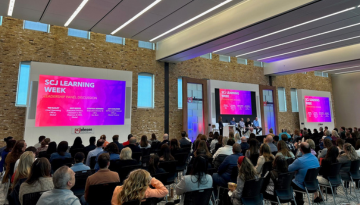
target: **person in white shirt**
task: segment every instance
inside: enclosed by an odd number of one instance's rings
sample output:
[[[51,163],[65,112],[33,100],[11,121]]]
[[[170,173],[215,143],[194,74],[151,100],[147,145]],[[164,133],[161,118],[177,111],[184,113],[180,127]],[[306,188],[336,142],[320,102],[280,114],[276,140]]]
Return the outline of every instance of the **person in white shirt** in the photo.
[[[225,146],[218,149],[213,156],[213,160],[215,161],[217,156],[221,154],[228,155],[234,154],[233,153],[232,148],[235,143],[234,139],[228,139],[227,144]]]
[[[215,149],[215,147],[218,142],[219,133],[217,132],[216,131],[213,137],[213,140],[211,142],[210,147],[210,151],[212,154]]]
[[[360,157],[360,140],[359,138],[356,142],[355,148],[356,150],[357,155]]]
[[[41,142],[47,137],[43,136],[41,136],[37,139],[40,141],[33,146],[37,149],[40,147],[41,147]]]
[[[89,166],[90,166],[90,161],[91,157],[97,156],[99,153],[103,151],[103,148],[102,147],[104,143],[104,140],[103,139],[99,139],[97,142],[97,146],[96,144],[97,147],[93,150],[89,152],[86,160],[86,165]]]

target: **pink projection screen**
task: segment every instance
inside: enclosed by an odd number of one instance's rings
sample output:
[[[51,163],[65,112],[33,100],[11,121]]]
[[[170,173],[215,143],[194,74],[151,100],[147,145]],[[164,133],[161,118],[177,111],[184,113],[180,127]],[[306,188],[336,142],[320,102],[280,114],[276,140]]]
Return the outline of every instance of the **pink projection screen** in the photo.
[[[220,105],[220,114],[223,115],[252,115],[251,93],[251,91],[232,90],[228,89],[219,89]]]
[[[329,99],[330,98],[326,97],[305,96],[304,97],[305,103],[305,107],[307,122],[331,122],[331,116]]]
[[[101,125],[124,125],[125,115],[125,96],[126,82],[122,81],[95,79],[44,75],[43,75],[39,75],[39,81],[36,112],[35,127],[51,126],[78,126]]]

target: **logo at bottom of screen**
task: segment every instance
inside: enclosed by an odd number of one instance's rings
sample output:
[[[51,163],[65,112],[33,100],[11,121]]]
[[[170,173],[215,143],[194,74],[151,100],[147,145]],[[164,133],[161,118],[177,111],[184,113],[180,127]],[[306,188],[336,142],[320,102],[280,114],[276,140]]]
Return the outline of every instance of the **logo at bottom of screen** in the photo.
[[[73,128],[71,128],[71,133],[74,134],[83,134],[94,133],[93,128],[77,127]]]

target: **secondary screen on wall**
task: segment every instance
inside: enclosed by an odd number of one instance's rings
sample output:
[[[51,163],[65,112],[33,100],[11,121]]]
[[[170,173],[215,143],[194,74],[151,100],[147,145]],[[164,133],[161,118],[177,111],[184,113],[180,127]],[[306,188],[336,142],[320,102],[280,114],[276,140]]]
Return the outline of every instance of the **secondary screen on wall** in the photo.
[[[305,107],[307,122],[331,122],[331,118],[330,107],[329,98],[327,97],[306,96],[305,96],[304,95]]]
[[[252,115],[252,114],[251,91],[234,90],[226,89],[219,89],[220,112],[220,115]]]
[[[125,109],[125,97],[126,81],[121,81],[83,78],[43,75],[39,75],[39,81],[35,125],[36,127],[49,126],[78,126],[101,125],[124,125]]]

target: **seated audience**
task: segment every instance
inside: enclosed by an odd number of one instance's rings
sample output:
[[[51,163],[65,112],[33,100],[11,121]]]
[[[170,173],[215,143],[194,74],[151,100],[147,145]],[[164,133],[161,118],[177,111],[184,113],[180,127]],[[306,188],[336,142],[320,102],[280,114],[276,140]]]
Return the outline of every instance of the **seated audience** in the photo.
[[[245,156],[249,158],[250,158],[251,155],[255,154],[259,154],[258,143],[259,142],[255,139],[249,139],[249,149],[246,151]]]
[[[164,173],[167,171],[163,170],[165,169],[159,168],[159,158],[157,154],[152,154],[150,157],[149,163],[149,167],[148,169],[151,175]]]
[[[157,140],[157,137],[155,133],[152,133],[151,138],[151,140],[150,138],[148,142],[151,144],[154,142],[159,142],[159,140]]]
[[[237,179],[237,184],[236,189],[234,188],[230,189],[231,193],[232,191],[231,200],[233,205],[239,205],[243,204],[241,202],[242,192],[246,181],[260,178],[250,160],[246,157],[242,156],[240,156],[237,161],[237,165],[239,169],[239,173]]]
[[[215,132],[214,136],[213,134],[213,139],[210,144],[210,151],[211,153],[215,153],[215,149],[217,142],[218,144],[219,133],[217,132]]]
[[[170,148],[172,156],[174,156],[174,155],[179,153],[180,152],[180,148],[179,141],[176,139],[172,139],[170,142]]]
[[[295,148],[293,144],[288,141],[290,139],[286,136],[288,135],[283,134],[281,137],[282,141],[284,141],[287,147],[290,152],[295,152]]]
[[[16,162],[24,152],[27,146],[26,142],[23,140],[17,140],[13,148],[10,153],[6,156],[5,163],[5,175],[3,176],[2,183],[7,183],[9,178],[9,173],[11,169],[11,165],[15,166],[14,165]]]
[[[205,189],[212,188],[213,181],[212,177],[208,174],[206,174],[207,172],[207,159],[201,156],[194,158],[194,162],[192,172],[188,175],[183,176],[179,182],[175,187],[176,194],[180,196],[181,195],[185,194],[186,192],[190,192]],[[182,196],[179,204],[182,205],[184,204],[184,196]]]
[[[249,148],[250,146],[247,141],[247,138],[245,137],[241,137],[241,141],[240,145],[241,143],[241,148],[243,153],[247,153],[246,152]]]
[[[98,157],[99,171],[88,177],[86,182],[84,195],[81,199],[81,200],[84,205],[87,200],[88,202],[89,187],[92,185],[103,184],[107,183],[120,182],[120,180],[119,176],[117,172],[110,171],[108,168],[110,164],[110,155],[107,153],[103,153]]]
[[[293,142],[295,142],[293,143],[298,142],[302,140],[302,137],[299,135],[301,135],[299,130],[297,129],[294,130],[294,135],[293,140],[294,138]]]
[[[122,150],[120,154],[120,160],[119,164],[120,168],[124,166],[138,165],[136,164],[138,164],[137,160],[133,159],[132,156],[132,152],[130,148],[128,147],[127,147],[123,149]]]
[[[122,143],[124,147],[130,144],[129,140],[131,140],[129,139],[133,137],[132,133],[131,135],[130,133],[128,136],[128,141],[127,141],[123,143]]]
[[[276,156],[282,156],[286,159],[292,158],[295,159],[295,158],[294,154],[290,151],[289,150],[287,145],[284,140],[280,140],[282,141],[279,141],[277,146],[278,150],[278,154],[277,152]]]
[[[139,146],[139,148],[143,149],[147,149],[152,147],[151,146],[148,142],[147,136],[145,135],[144,134],[141,138]]]
[[[136,138],[135,137],[131,137],[129,140],[129,144],[124,147],[128,147],[132,150],[133,154],[134,152],[137,153],[141,152],[141,150],[137,144],[136,142]]]
[[[355,141],[352,135],[352,133],[348,132],[344,135],[346,136],[345,143],[349,143],[353,146],[355,146]]]
[[[196,158],[198,155],[198,153],[200,153],[204,154],[207,158],[211,158],[212,156],[208,149],[207,145],[205,140],[198,140],[197,143],[198,141],[198,145],[196,151],[200,151],[199,152],[195,152],[194,155]]]
[[[16,142],[16,140],[11,139],[7,139],[6,142],[6,148],[2,151],[1,155],[0,168],[0,172],[3,172],[3,170],[5,166],[5,160],[7,156],[12,150]]]
[[[345,143],[343,147],[344,151],[344,153],[339,156],[338,159],[340,163],[345,163],[349,161],[355,161],[359,159],[359,158],[353,146],[349,143]]]
[[[273,129],[274,128],[270,128],[269,130],[269,134],[267,135],[271,135],[273,138],[275,135]]]
[[[53,179],[54,189],[44,192],[41,196],[37,203],[37,205],[50,205],[48,204],[55,205],[81,205],[81,204],[78,197],[74,195],[74,194],[71,190],[71,189],[75,184],[75,174],[70,168],[66,166],[62,166],[56,170],[53,176]]]
[[[218,170],[218,172],[213,174],[214,187],[215,185],[218,186],[227,187],[227,183],[230,182],[234,182],[235,179],[231,179],[231,176],[233,168],[237,166],[237,159],[241,156],[242,156],[241,150],[241,146],[239,144],[235,143],[232,148],[233,154],[230,155],[226,157],[219,167]]]
[[[331,134],[332,133],[328,130],[327,129],[324,133],[324,139],[328,139],[332,141]]]
[[[32,146],[28,147],[25,149],[25,152],[30,151],[33,153],[34,157],[36,156],[36,148]],[[14,166],[14,170],[15,172],[19,164],[20,160],[20,157],[16,162]],[[14,173],[12,179],[15,175],[15,173]],[[36,159],[35,157],[34,161]]]
[[[254,128],[252,127],[248,128],[247,126],[246,129],[247,130],[244,134],[245,137],[249,138],[251,133],[252,135],[253,133]]]
[[[125,179],[123,186],[117,186],[114,191],[111,203],[113,205],[121,205],[126,202],[136,200],[142,201],[143,199],[152,198],[160,198],[165,197],[168,193],[167,189],[160,181],[155,178],[152,178],[149,172],[141,169],[137,169],[139,170],[132,171],[129,175],[127,179]],[[150,188],[149,185],[155,188],[154,189]]]
[[[167,133],[165,133],[163,137],[163,141],[161,142],[160,147],[164,144],[169,144],[169,137]]]
[[[120,153],[121,151],[124,147],[122,143],[121,145],[118,140],[119,139],[119,135],[114,135],[112,138],[113,141],[117,146]]]
[[[45,138],[41,143],[41,145],[38,149],[37,147],[36,154],[38,154],[40,152],[47,151],[48,147],[48,145],[50,142],[50,138]]]
[[[37,142],[34,146],[36,149],[40,147],[41,147],[41,143],[46,137],[42,135],[43,136],[39,136],[38,140],[38,144]]]
[[[181,134],[182,137],[179,141],[181,147],[185,145],[186,147],[186,145],[190,145],[191,144],[191,140],[186,136],[188,134],[184,131],[182,131]]]
[[[344,143],[345,143],[343,139],[339,138],[336,140],[336,146],[338,147],[339,151],[340,154],[344,153],[343,148]]]
[[[12,140],[14,138],[10,136],[5,138],[4,139],[5,144],[6,144],[8,140]],[[0,155],[1,155],[3,151],[8,147],[6,145],[0,148]]]
[[[90,170],[90,167],[85,165],[83,162],[84,162],[85,155],[81,152],[77,152],[74,157],[75,164],[72,164],[74,165],[70,168],[75,172],[81,171],[85,171]]]
[[[74,142],[72,146],[70,147],[70,151],[68,152],[72,153],[74,150],[78,149],[82,149],[86,146],[83,145],[81,137],[76,137],[74,140]]]
[[[50,175],[51,170],[51,166],[47,158],[40,158],[35,160],[31,167],[30,173],[27,179],[24,183],[21,184],[19,194],[19,198],[21,205],[25,203],[23,201],[23,197],[26,193],[27,194],[38,192],[43,192],[51,190],[55,187],[54,186],[52,178]]]
[[[283,132],[279,134],[279,138],[280,136],[282,139],[282,135],[285,134],[288,138],[289,140],[291,137],[291,135],[289,134],[287,129],[283,129],[282,131]]]
[[[304,180],[308,169],[316,168],[319,167],[319,162],[317,158],[312,154],[311,155],[311,150],[309,144],[306,142],[304,142],[300,144],[300,150],[303,154],[302,157],[298,158],[290,165],[289,164],[288,171],[291,172],[295,172],[295,179],[293,179],[292,186],[294,190],[298,190],[303,192],[305,191],[304,184]],[[303,194],[298,192],[297,192],[295,197],[296,203],[298,205],[303,205],[304,203],[303,198]]]
[[[71,154],[67,152],[68,148],[68,142],[66,141],[62,141],[58,144],[57,151],[57,152],[52,153],[50,157],[50,160],[48,161],[52,162],[52,160],[56,159],[60,159],[71,158]]]
[[[318,159],[323,158],[326,156],[327,152],[328,149],[333,146],[332,141],[328,139],[325,139],[324,142],[324,149],[320,151],[322,152],[320,152],[319,150]]]
[[[359,138],[356,142],[356,147],[355,145],[356,152],[360,158],[360,140]]]
[[[278,182],[278,177],[280,174],[287,173],[288,171],[288,165],[286,159],[281,155],[277,155],[274,160],[272,165],[273,169],[271,170],[269,174],[270,178],[269,183],[266,187],[266,189],[264,193],[264,198],[268,200],[275,201],[277,201],[276,195],[274,192],[274,188],[275,186]]]
[[[106,135],[101,135],[100,138],[101,139],[105,140],[104,141],[103,147],[105,148],[109,143],[106,139]]]
[[[264,143],[265,143],[269,146],[270,150],[271,153],[276,152],[278,151],[277,147],[276,147],[274,143],[273,145],[273,137],[271,135],[267,135],[266,139],[265,137],[264,139]]]
[[[263,143],[260,147],[260,155],[258,159],[257,164],[255,167],[256,172],[259,174],[263,173],[262,172],[262,169],[265,162],[273,162],[274,158],[275,158],[273,154],[270,152],[270,148],[267,143]]]
[[[234,139],[236,143],[241,144],[241,137],[239,133],[237,132],[235,135],[235,139]]]
[[[46,154],[46,156],[49,160],[51,155],[51,154],[55,153],[57,150],[57,143],[55,142],[50,142],[47,149]]]
[[[91,157],[97,156],[99,153],[103,152],[103,149],[102,149],[104,141],[101,139],[100,138],[97,142],[96,147],[97,148],[93,150],[88,153],[86,161],[86,165],[89,166],[90,166],[90,163]]]
[[[108,153],[110,156],[110,160],[115,160],[120,159],[118,148],[116,144],[112,142],[113,143],[107,144],[109,145],[105,147],[104,151],[99,153],[97,156],[96,161],[95,168],[94,168],[96,171],[99,170],[98,157],[103,153]]]
[[[93,150],[96,149],[96,144],[95,146],[96,141],[96,137],[93,136],[89,138],[89,145],[84,148],[84,152],[87,153],[88,153]]]
[[[277,144],[279,141],[279,136],[275,135],[273,138],[273,143],[276,147],[277,145]]]
[[[220,136],[222,135],[218,136],[218,139],[216,145],[215,143],[215,147],[213,151],[213,153],[214,155],[219,148],[224,146],[223,142],[227,140],[226,139],[226,137]],[[226,140],[224,140],[224,137],[225,139]]]
[[[315,157],[317,155],[315,151],[315,144],[313,140],[311,139],[307,139],[306,141],[309,145],[311,150],[311,155],[312,153]],[[302,155],[302,153],[300,149],[300,144],[302,143],[295,143],[294,145],[297,150],[296,157],[301,157]]]
[[[226,155],[231,155],[233,152],[233,146],[235,143],[236,142],[232,139],[229,139],[227,142],[227,144],[225,146],[218,149],[213,156],[214,159],[214,161],[216,157],[221,154]]]
[[[161,147],[161,151],[162,155],[160,157],[160,161],[171,161],[175,160],[173,156],[171,154],[169,146],[167,144],[163,144]]]
[[[20,160],[18,168],[15,170],[15,174],[14,181],[13,180],[10,196],[10,201],[9,199],[10,204],[20,204],[19,197],[19,192],[21,184],[26,181],[30,173],[30,170],[32,165],[34,161],[34,153],[31,151],[26,151],[20,156]]]

